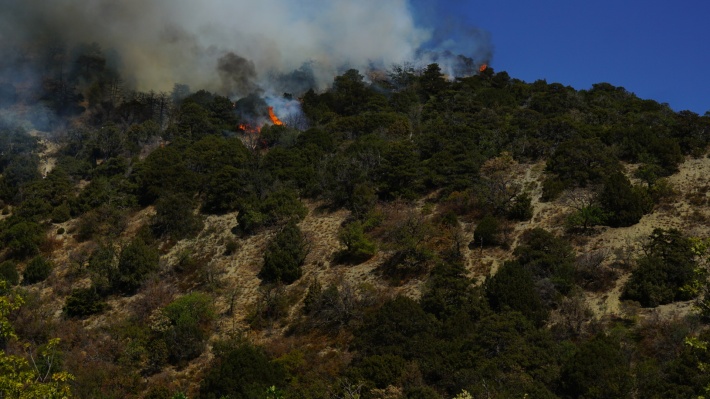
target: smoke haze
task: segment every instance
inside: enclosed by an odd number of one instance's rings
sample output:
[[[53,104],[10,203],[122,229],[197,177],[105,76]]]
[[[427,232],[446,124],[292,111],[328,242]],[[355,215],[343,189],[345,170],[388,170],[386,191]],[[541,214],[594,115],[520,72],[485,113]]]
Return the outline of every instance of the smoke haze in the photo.
[[[272,82],[288,87],[305,83],[324,89],[343,68],[365,69],[373,65],[384,67],[408,61],[435,61],[446,64],[446,54],[459,54],[456,44],[438,37],[442,30],[435,27],[418,26],[411,3],[405,0],[315,0],[303,1],[273,0],[120,0],[3,0],[3,11],[0,17],[0,55],[14,51],[15,58],[20,57],[17,49],[59,43],[69,48],[80,43],[98,43],[111,64],[123,77],[126,83],[139,90],[170,90],[176,82],[233,96],[243,96],[257,89],[275,89]],[[489,61],[491,49],[488,36],[478,35],[472,53],[462,53],[478,62]],[[1,64],[6,78],[10,68]]]

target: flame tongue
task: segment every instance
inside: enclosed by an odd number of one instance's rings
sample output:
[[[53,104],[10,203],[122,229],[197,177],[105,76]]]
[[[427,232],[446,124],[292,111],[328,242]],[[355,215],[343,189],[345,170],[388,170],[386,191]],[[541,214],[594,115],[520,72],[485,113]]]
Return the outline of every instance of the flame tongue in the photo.
[[[279,126],[283,125],[283,122],[278,119],[273,110],[273,107],[269,106],[268,109],[269,116],[271,120],[274,125],[279,125]]]
[[[484,72],[487,68],[488,67],[486,63],[482,64],[479,68],[479,72]]]

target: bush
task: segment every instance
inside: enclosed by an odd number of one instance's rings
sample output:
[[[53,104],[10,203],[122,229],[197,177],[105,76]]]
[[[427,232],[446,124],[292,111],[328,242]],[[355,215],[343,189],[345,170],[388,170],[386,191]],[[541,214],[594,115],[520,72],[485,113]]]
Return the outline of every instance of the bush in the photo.
[[[598,206],[594,204],[584,206],[574,212],[567,217],[565,224],[567,229],[571,231],[578,230],[585,232],[590,228],[604,223],[606,216],[603,210]]]
[[[572,186],[584,187],[591,183],[599,182],[610,173],[619,170],[619,163],[612,151],[597,138],[588,139],[577,137],[561,142],[557,147],[552,155],[548,160],[546,167],[547,171],[555,173],[561,182],[565,182],[567,187]]]
[[[89,259],[88,269],[92,281],[92,285],[101,295],[106,295],[112,292],[112,285],[117,279],[117,269],[116,265],[117,259],[116,249],[111,245],[99,244],[99,246],[94,250]]]
[[[542,326],[546,321],[549,311],[544,305],[536,288],[532,273],[528,269],[524,268],[516,262],[506,262],[491,279],[486,282],[486,295],[492,309],[499,312],[508,311],[517,311],[521,313],[537,326]]]
[[[575,269],[574,265],[575,255],[572,247],[565,239],[557,237],[553,234],[541,228],[537,228],[523,234],[522,243],[514,251],[519,264],[531,271],[536,283],[542,280],[549,280],[560,294],[567,294],[574,283]]]
[[[651,235],[649,243],[645,247],[646,255],[638,259],[638,263],[624,289],[621,299],[637,300],[643,307],[653,307],[675,301],[689,300],[699,294],[693,288],[703,281],[705,272],[698,268],[693,242],[675,229],[666,230],[662,229],[655,229]]]
[[[157,271],[159,264],[159,254],[157,250],[148,245],[139,237],[138,237],[122,250],[119,257],[117,274],[111,285],[114,290],[128,294],[134,293],[141,285],[149,273]]]
[[[307,241],[296,223],[292,221],[281,229],[267,246],[264,256],[264,265],[259,273],[259,277],[266,282],[281,282],[285,284],[290,284],[300,278],[302,273],[301,267],[309,250]]]
[[[297,222],[303,219],[307,215],[308,210],[298,197],[297,191],[290,189],[281,189],[269,194],[264,200],[242,206],[237,216],[237,220],[242,231],[248,233],[252,233],[262,227],[276,225],[293,221]]]
[[[341,228],[338,234],[338,237],[341,243],[347,247],[343,254],[347,258],[356,262],[360,262],[368,259],[375,255],[377,249],[375,243],[365,234],[363,224],[359,221],[354,221]]]
[[[116,237],[124,230],[127,224],[126,212],[108,204],[106,204],[83,214],[79,220],[77,228],[77,240],[82,241],[91,239],[96,236],[107,237]]]
[[[198,216],[193,213],[195,206],[191,198],[184,194],[169,194],[159,198],[155,204],[156,213],[151,222],[151,227],[156,236],[169,236],[175,240],[179,240],[197,233],[202,227],[202,222]]]
[[[211,324],[215,317],[212,299],[204,293],[195,292],[180,297],[165,307],[162,312],[170,323],[163,333],[163,339],[167,345],[169,360],[175,364],[180,364],[195,358],[203,352],[209,333]]]
[[[499,245],[500,243],[500,221],[490,214],[483,217],[474,230],[474,245],[483,247]]]
[[[78,289],[74,289],[66,300],[63,310],[68,317],[83,317],[102,312],[108,305],[104,302],[103,302],[101,297],[97,292],[95,288],[91,287],[90,288]]]
[[[630,397],[633,388],[632,377],[626,355],[618,343],[611,338],[603,335],[598,335],[591,340],[580,345],[579,349],[569,361],[565,363],[561,371],[561,389],[568,397],[581,398],[617,398]]]
[[[235,239],[231,239],[226,242],[225,247],[224,256],[229,256],[234,254],[239,250],[240,246],[239,242]]]
[[[34,284],[45,280],[49,275],[52,269],[52,265],[49,261],[42,257],[38,256],[31,260],[28,264],[23,274],[23,284]]]
[[[401,383],[400,379],[405,372],[406,368],[406,362],[401,356],[386,354],[384,355],[374,355],[363,358],[354,368],[354,373],[363,379],[372,383],[377,388],[383,389],[390,385],[397,385]]]
[[[548,176],[543,182],[542,187],[542,195],[540,200],[543,202],[547,202],[552,201],[558,198],[565,189],[567,185],[557,177]]]
[[[51,214],[51,219],[52,223],[62,223],[70,219],[71,219],[70,208],[67,203],[62,203],[62,204],[54,208]]]
[[[532,200],[529,193],[522,193],[515,197],[511,206],[508,212],[508,217],[513,220],[526,221],[531,219],[533,215]]]
[[[270,386],[281,386],[285,383],[286,373],[281,365],[270,360],[266,354],[261,348],[248,343],[222,343],[217,345],[215,349],[216,355],[200,385],[200,398],[209,399],[227,398],[234,399],[248,399],[264,397],[267,390]]]
[[[0,281],[6,281],[9,285],[13,286],[19,284],[19,274],[17,270],[17,266],[15,262],[8,260],[0,263]]]
[[[2,234],[2,239],[9,251],[9,256],[21,260],[39,254],[39,247],[44,240],[42,227],[34,222],[21,221],[13,224],[6,230]]]
[[[627,177],[618,171],[606,179],[598,200],[607,217],[606,220],[607,224],[612,227],[623,227],[630,226],[639,222],[643,215],[652,210],[652,201],[642,188],[638,187],[633,187]]]

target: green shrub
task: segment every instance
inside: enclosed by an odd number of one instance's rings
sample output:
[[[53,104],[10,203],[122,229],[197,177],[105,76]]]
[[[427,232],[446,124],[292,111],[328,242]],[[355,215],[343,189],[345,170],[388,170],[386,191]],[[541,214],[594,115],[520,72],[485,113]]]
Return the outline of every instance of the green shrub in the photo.
[[[645,247],[645,255],[638,259],[638,263],[626,285],[621,298],[638,301],[643,307],[652,307],[673,302],[691,299],[699,294],[692,288],[704,281],[705,272],[698,268],[693,242],[676,229],[655,229],[651,235],[649,243]]]
[[[246,343],[239,343],[228,342],[215,345],[215,357],[200,385],[200,398],[209,399],[229,398],[234,399],[248,399],[264,397],[267,389],[272,386],[280,387],[285,383],[286,373],[280,364],[270,360],[262,348]]]
[[[102,312],[107,306],[94,287],[89,288],[79,289],[74,289],[66,300],[63,310],[68,317],[83,317]]]
[[[32,259],[28,264],[23,274],[23,284],[34,284],[43,281],[48,277],[50,273],[52,268],[52,264],[42,256],[39,256]]]
[[[13,286],[19,284],[19,274],[17,270],[17,266],[15,262],[8,260],[0,263],[0,281],[6,281],[9,285]]]
[[[649,196],[642,188],[632,186],[628,178],[620,172],[611,175],[605,180],[604,185],[598,199],[604,212],[607,216],[606,221],[609,226],[614,227],[623,227],[630,226],[639,222],[643,215],[652,210],[652,202]]]
[[[385,388],[390,385],[398,385],[406,369],[406,360],[399,356],[386,354],[384,355],[373,355],[363,358],[354,368],[353,372],[362,379],[369,382],[373,386],[380,389]]]
[[[169,389],[163,386],[152,386],[148,391],[144,397],[144,399],[173,399],[173,395]]]
[[[116,237],[125,229],[127,222],[126,211],[117,208],[109,204],[104,204],[93,210],[86,212],[79,218],[77,229],[77,240],[82,241],[91,239],[97,236],[104,237]]]
[[[501,243],[500,232],[500,223],[497,218],[489,214],[482,218],[474,230],[474,245],[485,247],[498,245]]]
[[[109,295],[112,291],[112,285],[117,279],[117,256],[116,249],[111,245],[100,243],[98,247],[94,250],[89,258],[88,270],[92,281],[92,285],[101,295]]]
[[[530,220],[533,215],[532,200],[529,193],[522,193],[515,197],[511,206],[508,212],[508,217],[513,220],[524,221]]]
[[[194,213],[195,205],[191,198],[184,194],[179,194],[168,194],[161,197],[156,201],[155,206],[156,213],[151,221],[151,227],[156,236],[169,236],[176,241],[196,234],[202,227],[202,220]]]
[[[347,247],[343,255],[348,259],[357,262],[366,260],[374,256],[377,250],[375,243],[365,234],[363,226],[360,221],[354,221],[341,228],[338,234],[338,237],[341,243]]]
[[[553,201],[559,197],[567,186],[563,181],[556,177],[549,176],[543,181],[542,188],[542,195],[540,199],[543,202],[548,202]]]
[[[549,311],[544,305],[536,288],[533,274],[527,269],[523,267],[517,262],[505,262],[495,275],[487,281],[485,287],[488,300],[492,309],[499,312],[508,311],[517,311],[521,313],[537,326],[542,326],[547,318]]]
[[[180,297],[165,307],[162,311],[170,324],[162,334],[168,349],[169,360],[174,364],[181,364],[198,356],[203,352],[210,330],[211,325],[215,317],[215,313],[212,300],[207,294],[195,292]]]
[[[51,219],[52,223],[62,223],[70,219],[71,219],[70,209],[69,205],[65,202],[58,206],[53,209],[51,215]]]
[[[560,380],[562,390],[568,397],[581,398],[623,398],[632,396],[633,381],[627,357],[620,345],[612,338],[599,334],[589,341],[581,344],[577,352],[562,367]]]
[[[241,206],[237,219],[241,230],[247,233],[252,233],[262,227],[266,227],[286,223],[293,221],[297,222],[303,219],[307,215],[308,210],[298,197],[298,191],[291,189],[281,189],[271,193],[262,201],[256,201]]]
[[[44,239],[42,227],[38,223],[23,221],[11,225],[7,230],[1,232],[3,242],[9,250],[9,255],[14,258],[20,260],[39,254],[39,247],[42,243]]]
[[[225,247],[224,255],[227,256],[235,254],[239,249],[240,245],[238,241],[234,239],[231,239],[226,242]]]
[[[619,162],[609,147],[605,145],[597,138],[582,138],[578,136],[561,142],[547,161],[546,170],[556,174],[559,180],[566,183],[566,186],[584,187],[591,183],[600,182],[606,176],[620,169]]]
[[[264,256],[264,265],[259,273],[259,277],[266,282],[275,282],[279,281],[285,284],[290,284],[297,280],[301,276],[302,272],[301,267],[309,250],[307,241],[296,223],[292,221],[281,229],[267,246]]]
[[[572,231],[577,230],[586,231],[591,227],[603,224],[606,218],[606,215],[600,207],[594,204],[592,204],[580,208],[567,217],[565,224],[567,229]]]
[[[513,251],[518,263],[522,266],[531,271],[536,282],[547,278],[559,293],[566,295],[571,289],[574,283],[575,269],[575,252],[568,241],[540,228],[536,228],[525,233],[522,238],[522,243]]]
[[[159,264],[159,255],[158,250],[146,244],[139,236],[122,250],[118,262],[118,267],[116,277],[111,283],[113,289],[126,294],[132,294],[139,288],[149,273],[157,271]]]

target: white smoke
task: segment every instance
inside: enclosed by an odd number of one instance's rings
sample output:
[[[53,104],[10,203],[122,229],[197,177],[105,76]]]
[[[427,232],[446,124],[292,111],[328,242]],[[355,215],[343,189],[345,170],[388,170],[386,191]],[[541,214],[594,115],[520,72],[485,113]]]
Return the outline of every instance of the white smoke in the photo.
[[[326,87],[344,66],[361,69],[373,64],[385,66],[414,59],[419,47],[431,37],[430,29],[416,26],[412,10],[407,0],[312,0],[298,1],[276,0],[56,0],[3,0],[5,10],[0,17],[0,40],[7,42],[36,41],[60,38],[67,44],[98,42],[104,50],[111,49],[120,55],[119,73],[133,81],[138,90],[170,90],[175,82],[216,91],[223,89],[224,79],[216,70],[219,59],[230,52],[251,61],[262,80],[279,73],[286,74],[310,62],[317,87]]]

